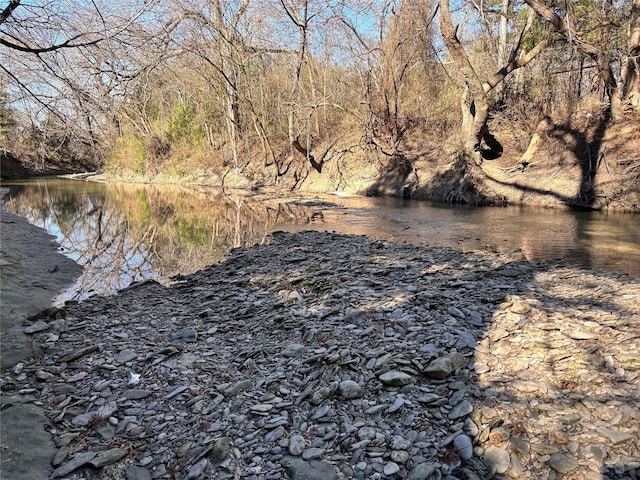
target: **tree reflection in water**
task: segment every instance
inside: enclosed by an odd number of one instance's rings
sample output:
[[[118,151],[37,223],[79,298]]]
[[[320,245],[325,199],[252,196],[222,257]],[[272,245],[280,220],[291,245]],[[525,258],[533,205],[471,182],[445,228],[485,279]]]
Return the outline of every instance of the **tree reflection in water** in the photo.
[[[154,280],[167,284],[174,275],[191,273],[226,257],[231,248],[248,246],[263,241],[267,233],[279,225],[309,223],[312,217],[318,215],[318,209],[295,200],[255,198],[240,194],[229,195],[219,190],[170,187],[160,188],[145,186],[87,184],[80,182],[63,182],[59,180],[40,180],[14,187],[6,202],[6,208],[54,234],[65,253],[83,266],[83,274],[72,288],[58,300],[82,299],[95,294],[110,294],[135,282],[146,280]]]
[[[11,185],[11,194],[5,199],[7,210],[22,215],[55,235],[67,254],[84,266],[84,273],[75,287],[63,295],[62,299],[86,297],[96,293],[109,294],[136,281],[151,279],[167,284],[174,275],[191,273],[225,258],[231,249],[261,243],[267,234],[276,229],[289,230],[318,229],[433,246],[448,246],[467,251],[476,250],[518,251],[530,262],[557,258],[589,268],[625,271],[634,275],[640,275],[640,231],[636,217],[595,212],[578,212],[523,208],[466,208],[397,199],[345,198],[291,194],[287,197],[255,192],[224,192],[218,189],[191,187],[109,185],[67,180],[47,179]],[[341,209],[326,200],[344,205]]]

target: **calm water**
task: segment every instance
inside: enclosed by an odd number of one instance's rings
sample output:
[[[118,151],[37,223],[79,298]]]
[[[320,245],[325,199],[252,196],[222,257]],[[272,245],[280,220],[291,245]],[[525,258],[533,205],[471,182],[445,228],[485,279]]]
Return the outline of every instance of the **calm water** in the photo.
[[[25,182],[2,183],[12,191],[5,199],[7,210],[23,216],[56,236],[64,252],[84,267],[84,274],[70,291],[64,293],[61,299],[84,298],[95,293],[110,293],[142,279],[153,279],[166,283],[177,273],[190,273],[223,259],[233,247],[249,246],[261,242],[270,231],[326,230],[408,242],[421,245],[453,247],[464,250],[519,250],[529,262],[558,258],[590,268],[625,271],[635,276],[640,275],[640,220],[639,216],[516,208],[477,208],[455,207],[418,201],[325,195],[286,195],[198,188],[116,185],[57,179],[41,179]]]

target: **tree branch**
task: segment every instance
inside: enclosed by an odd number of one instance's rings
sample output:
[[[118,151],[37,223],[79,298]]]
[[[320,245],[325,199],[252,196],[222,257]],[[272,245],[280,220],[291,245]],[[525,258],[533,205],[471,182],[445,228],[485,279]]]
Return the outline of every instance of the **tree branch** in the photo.
[[[5,9],[0,14],[0,24],[4,23],[12,14],[15,9],[20,5],[20,0],[11,0]]]

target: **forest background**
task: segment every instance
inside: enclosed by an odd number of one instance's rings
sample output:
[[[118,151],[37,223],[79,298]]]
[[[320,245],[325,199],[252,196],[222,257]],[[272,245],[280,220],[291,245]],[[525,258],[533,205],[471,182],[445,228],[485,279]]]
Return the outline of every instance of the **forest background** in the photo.
[[[102,170],[108,179],[350,192],[373,195],[391,195],[475,204],[519,203],[640,211],[640,0],[410,0],[243,0],[25,1],[0,1],[0,154],[3,178],[76,171]]]

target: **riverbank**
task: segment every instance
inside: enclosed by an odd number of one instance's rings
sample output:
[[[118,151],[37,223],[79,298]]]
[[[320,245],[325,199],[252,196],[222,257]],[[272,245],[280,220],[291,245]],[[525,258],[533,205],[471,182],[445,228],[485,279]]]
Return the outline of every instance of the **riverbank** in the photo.
[[[611,212],[640,213],[640,118],[632,114],[622,121],[610,122],[602,106],[595,107],[552,118],[544,117],[535,125],[496,119],[492,121],[491,130],[501,142],[504,150],[498,158],[484,160],[480,166],[464,160],[456,131],[431,131],[427,125],[417,124],[408,128],[392,152],[363,143],[362,131],[348,129],[333,136],[317,140],[311,153],[317,156],[324,151],[321,173],[314,169],[308,159],[286,144],[273,145],[272,157],[267,159],[261,147],[255,144],[238,153],[241,165],[224,160],[232,156],[223,150],[194,145],[173,154],[164,150],[160,157],[154,156],[154,148],[127,149],[112,154],[100,173],[91,174],[83,173],[96,169],[96,165],[88,165],[66,158],[43,161],[27,154],[12,154],[9,147],[1,156],[3,179],[76,172],[69,178],[114,182],[191,185],[320,193],[336,192],[372,196],[390,196],[442,202],[500,206],[507,205],[543,207],[553,209],[588,209]],[[149,136],[148,141],[158,140],[156,136]]]
[[[595,116],[579,115],[569,121],[545,119],[531,133],[509,125],[496,125],[495,131],[504,145],[504,152],[499,158],[484,161],[481,166],[471,165],[462,159],[453,134],[446,139],[436,138],[421,127],[409,130],[394,155],[385,155],[374,149],[362,148],[359,135],[345,133],[344,137],[327,139],[317,146],[318,151],[327,150],[322,172],[316,171],[307,160],[294,151],[282,151],[277,162],[265,167],[262,157],[251,160],[251,152],[247,152],[246,164],[239,168],[229,164],[216,166],[187,159],[164,159],[160,168],[136,169],[107,165],[106,172],[86,179],[94,179],[98,181],[192,185],[253,189],[297,190],[312,193],[338,192],[371,196],[389,196],[452,203],[500,206],[508,205],[541,207],[553,209],[590,209],[609,212],[640,213],[640,191],[637,187],[640,177],[640,124],[637,118],[606,125],[604,132],[596,126],[601,124],[592,119],[601,115],[594,111]]]
[[[34,319],[29,331],[42,354],[3,374],[1,381],[3,396],[42,404],[53,423],[52,431],[57,448],[53,478],[175,478],[179,479],[394,478],[424,479],[455,478],[592,479],[631,478],[640,473],[640,356],[640,281],[621,274],[589,271],[553,263],[530,264],[519,253],[461,252],[443,248],[427,248],[327,233],[307,232],[296,234],[275,233],[264,245],[234,250],[225,262],[177,279],[168,287],[150,281],[109,296],[64,306],[65,317]]]
[[[54,297],[80,274],[81,268],[74,262],[58,252],[52,236],[45,231],[30,224],[23,218],[2,210],[2,196],[7,192],[0,188],[0,356],[1,370],[4,371],[35,355],[34,346],[24,328],[29,317],[50,307]],[[51,470],[50,461],[56,450],[49,434],[42,428],[51,424],[40,404],[35,399],[3,394],[0,400],[1,409],[0,414],[0,477],[16,480],[30,480],[43,477]]]
[[[31,356],[33,352],[26,342],[22,330],[24,322],[31,316],[51,306],[54,297],[65,288],[71,285],[81,272],[81,266],[58,251],[58,246],[55,242],[55,238],[44,230],[30,224],[23,217],[7,212],[3,209],[2,198],[8,189],[0,189],[0,271],[2,278],[0,285],[0,295],[2,300],[0,308],[0,329],[2,333],[2,370],[12,366],[26,356]]]

